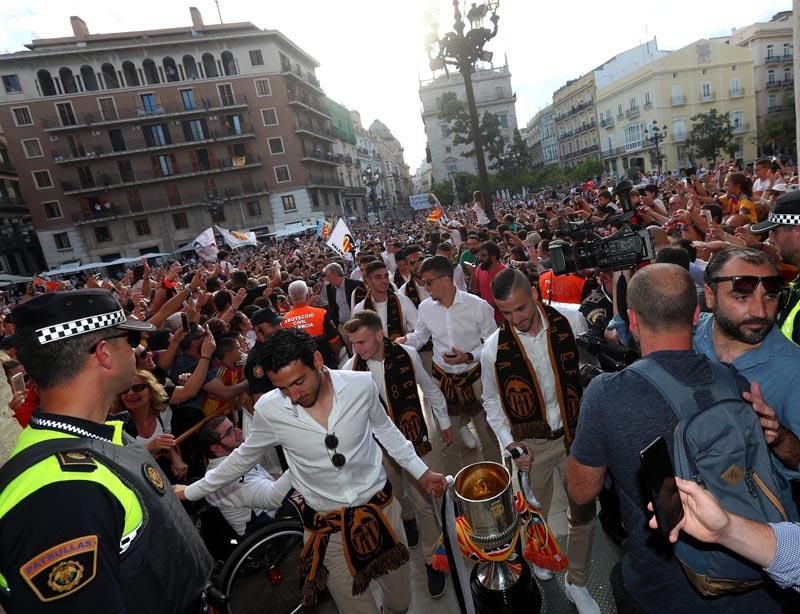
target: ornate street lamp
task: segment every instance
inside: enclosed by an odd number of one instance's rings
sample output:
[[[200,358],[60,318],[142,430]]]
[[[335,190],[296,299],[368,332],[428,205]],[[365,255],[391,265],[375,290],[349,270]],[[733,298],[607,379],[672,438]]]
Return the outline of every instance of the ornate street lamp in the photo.
[[[473,3],[466,16],[471,29],[465,32],[466,25],[459,9],[459,0],[453,0],[454,14],[454,31],[438,37],[438,23],[431,23],[432,31],[426,39],[431,71],[442,69],[448,64],[456,66],[464,80],[468,108],[472,135],[478,169],[479,187],[483,195],[485,213],[490,220],[494,219],[487,169],[485,160],[479,120],[472,83],[472,73],[478,60],[486,62],[492,61],[493,53],[483,49],[484,45],[497,34],[499,17],[496,12],[499,5],[499,0],[489,0],[480,6]],[[490,13],[491,29],[484,26],[486,18]]]
[[[220,220],[223,213],[223,208],[225,200],[212,192],[208,192],[207,197],[202,203],[211,216],[213,224],[217,224]]]
[[[654,144],[655,148],[655,153],[657,172],[660,177],[661,173],[661,159],[659,147],[659,144],[665,140],[667,133],[667,126],[665,125],[659,128],[657,120],[653,120],[649,132],[648,141]]]
[[[381,177],[380,170],[376,168],[374,169],[368,165],[362,172],[362,181],[369,189],[370,199],[372,206],[377,218],[377,221],[380,225],[381,221],[380,209],[377,202],[376,186],[378,185]]]

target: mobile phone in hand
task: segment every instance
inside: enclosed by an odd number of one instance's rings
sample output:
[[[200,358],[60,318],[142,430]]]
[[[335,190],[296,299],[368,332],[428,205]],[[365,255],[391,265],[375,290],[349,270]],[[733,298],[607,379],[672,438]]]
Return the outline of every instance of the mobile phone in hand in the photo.
[[[18,373],[13,375],[11,379],[11,385],[13,393],[25,393],[26,389],[25,380],[25,375],[22,373]]]
[[[181,315],[181,325],[184,332],[188,333],[190,329],[190,326],[188,316],[185,312],[183,312],[179,315]]]
[[[713,220],[711,211],[707,210],[702,210],[701,212],[706,219],[708,227],[711,228],[712,224],[713,224]]]
[[[640,452],[642,477],[652,502],[659,529],[663,535],[668,536],[671,531],[683,518],[684,512],[674,475],[674,471],[669,455],[666,443],[663,437],[659,437]]]

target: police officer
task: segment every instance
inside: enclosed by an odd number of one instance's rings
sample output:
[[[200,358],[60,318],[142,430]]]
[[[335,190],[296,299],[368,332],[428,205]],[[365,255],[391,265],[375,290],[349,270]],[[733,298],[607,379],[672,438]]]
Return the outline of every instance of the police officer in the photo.
[[[800,268],[800,191],[789,192],[777,199],[767,220],[751,226],[751,232],[756,233],[769,232],[770,239],[777,249],[784,263]],[[800,274],[787,286],[781,301],[781,309],[778,316],[778,323],[784,335],[795,343],[800,343],[800,294]]]
[[[245,376],[249,383],[249,391],[253,404],[262,396],[274,388],[264,370],[262,364],[262,356],[264,352],[264,344],[269,337],[281,328],[282,317],[269,308],[263,308],[254,312],[250,319],[256,334],[256,342],[248,353],[244,369]]]
[[[193,524],[173,494],[168,481],[146,449],[123,435],[120,421],[105,422],[114,397],[130,387],[135,369],[135,349],[143,332],[155,330],[150,324],[128,319],[118,301],[105,290],[92,289],[39,295],[13,310],[20,360],[39,387],[42,402],[21,434],[11,459],[0,470],[0,583],[8,589],[10,612],[119,612],[178,613],[199,611],[202,593],[210,576],[213,563]]]

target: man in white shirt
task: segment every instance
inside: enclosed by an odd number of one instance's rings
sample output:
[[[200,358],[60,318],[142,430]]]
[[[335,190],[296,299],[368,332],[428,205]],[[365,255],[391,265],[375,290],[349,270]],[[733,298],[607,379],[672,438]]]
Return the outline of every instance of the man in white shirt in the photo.
[[[770,175],[772,164],[770,160],[765,158],[757,161],[754,168],[755,179],[752,188],[752,192],[753,200],[760,199],[764,194],[768,190],[773,186],[773,179]]]
[[[423,260],[423,253],[422,248],[417,245],[411,245],[406,248],[405,253],[405,261],[411,277],[399,288],[398,292],[411,300],[414,305],[418,308],[420,303],[430,296],[425,285],[421,283],[419,270]]]
[[[367,297],[353,308],[353,315],[365,309],[370,309],[378,313],[381,319],[385,336],[391,340],[404,335],[413,330],[417,317],[417,309],[409,298],[392,290],[388,269],[382,260],[368,263],[366,273],[366,282],[369,289]]]
[[[370,372],[386,411],[409,441],[413,443],[418,454],[428,461],[432,447],[428,437],[433,431],[426,422],[419,388],[433,411],[444,446],[450,445],[453,435],[446,402],[441,392],[423,368],[419,355],[412,347],[393,344],[384,335],[381,319],[375,311],[361,310],[345,326],[352,339],[354,355],[345,365],[343,369]],[[445,591],[445,574],[431,567],[432,554],[441,532],[431,500],[396,462],[384,452],[383,463],[390,481],[398,490],[403,482],[410,497],[410,509],[403,508],[405,532],[416,532],[415,511],[419,521],[429,592],[432,597],[439,598]]]
[[[235,481],[206,496],[208,503],[219,509],[225,519],[235,532],[240,536],[262,524],[269,522],[281,504],[291,485],[288,475],[279,485],[261,465],[256,465]],[[241,429],[233,425],[226,416],[216,416],[204,425],[197,437],[198,448],[204,449],[208,457],[208,472],[220,465],[231,452],[241,445],[243,439]]]
[[[464,291],[468,290],[463,269],[459,264],[454,264],[454,283],[458,290]],[[457,255],[451,243],[446,241],[439,244],[436,254],[441,255],[449,259],[452,264],[454,255]]]
[[[444,256],[434,256],[426,259],[420,269],[420,279],[431,296],[420,304],[414,331],[396,342],[409,345],[417,349],[423,347],[431,338],[433,343],[433,373],[447,401],[449,416],[457,418],[456,425],[459,429],[468,428],[470,418],[474,423],[481,443],[483,459],[501,462],[500,452],[496,438],[486,423],[485,413],[481,404],[480,361],[483,343],[497,328],[492,307],[483,299],[457,289],[453,282],[453,266]],[[442,450],[443,466],[447,472],[455,475],[462,465],[462,456],[465,451],[465,437],[461,437],[451,446]]]
[[[381,258],[386,265],[390,275],[394,275],[397,267],[395,257],[395,255],[400,247],[401,247],[395,239],[390,239],[385,242],[385,250],[381,254]]]
[[[354,548],[368,551],[359,560],[375,561],[372,557],[387,550],[395,562],[383,560],[363,571],[362,581],[377,579],[383,593],[383,612],[405,612],[410,602],[410,580],[400,506],[392,497],[382,462],[381,445],[430,494],[440,497],[448,485],[443,475],[431,472],[414,451],[414,447],[391,421],[380,403],[378,392],[369,374],[327,370],[311,336],[294,328],[277,331],[266,341],[263,367],[277,389],[262,396],[256,405],[251,434],[224,462],[189,487],[175,486],[177,496],[196,500],[235,480],[257,463],[265,448],[281,444],[292,476],[292,484],[305,500],[298,503],[302,511],[310,511],[329,533],[306,524],[307,541],[312,543],[311,552],[319,557],[328,572],[327,586],[340,611],[355,614],[375,614],[380,611],[368,591],[354,595],[354,578],[347,555]],[[321,578],[317,574],[306,577],[306,587],[311,593]],[[373,529],[384,539],[367,539]],[[351,545],[346,551],[343,545],[343,539]]]
[[[554,474],[558,473],[565,485],[567,449],[574,436],[582,391],[575,335],[586,332],[588,326],[582,314],[576,311],[561,312],[539,302],[537,291],[522,272],[516,269],[505,269],[492,282],[492,291],[498,309],[505,319],[500,328],[486,340],[481,358],[484,408],[489,422],[502,447],[510,451],[519,469],[528,472],[532,491],[539,503],[544,517],[548,515],[552,498]],[[569,536],[567,550],[569,570],[565,580],[565,594],[581,614],[600,614],[599,606],[587,591],[588,565],[596,514],[594,500],[582,506],[569,499]],[[552,572],[534,566],[534,573],[541,580],[552,579]]]

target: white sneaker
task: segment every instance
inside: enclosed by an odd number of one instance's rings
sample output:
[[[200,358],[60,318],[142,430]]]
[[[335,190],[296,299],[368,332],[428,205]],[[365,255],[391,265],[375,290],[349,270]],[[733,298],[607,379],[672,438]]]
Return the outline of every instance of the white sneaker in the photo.
[[[570,583],[565,576],[565,594],[568,600],[574,604],[579,614],[600,614],[601,611],[598,604],[590,594],[586,587],[579,587]]]
[[[537,579],[541,581],[546,581],[550,580],[554,577],[554,573],[550,570],[536,566],[537,565],[531,565],[533,572]]]
[[[468,425],[465,425],[460,428],[460,436],[464,446],[469,449],[473,450],[477,448],[477,442]]]

